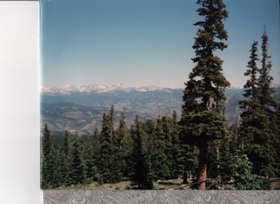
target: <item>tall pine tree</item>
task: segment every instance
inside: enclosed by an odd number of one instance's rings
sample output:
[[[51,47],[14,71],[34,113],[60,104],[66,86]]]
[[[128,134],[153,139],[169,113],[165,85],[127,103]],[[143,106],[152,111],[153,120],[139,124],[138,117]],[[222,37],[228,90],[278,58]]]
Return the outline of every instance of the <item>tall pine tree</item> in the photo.
[[[104,113],[102,117],[102,127],[101,134],[99,139],[100,141],[99,154],[100,158],[99,167],[99,171],[101,175],[103,181],[100,182],[112,183],[117,182],[119,176],[115,174],[118,173],[118,168],[114,164],[116,157],[115,150],[116,152],[116,137],[114,129],[114,120],[115,122],[114,113],[114,107],[113,105],[108,113]]]
[[[69,135],[67,130],[65,130],[64,140],[63,147],[62,155],[63,159],[62,172],[62,176],[64,180],[63,183],[66,186],[70,184],[70,140]]]
[[[154,179],[167,179],[170,174],[168,158],[166,153],[167,147],[167,143],[166,132],[164,132],[164,127],[163,120],[159,115],[156,124],[155,133],[154,138],[152,142],[153,147],[152,148],[152,163],[154,175]],[[167,131],[167,128],[165,128],[165,131]]]
[[[73,184],[84,183],[86,174],[85,169],[85,165],[83,159],[83,151],[82,140],[79,136],[77,130],[73,139],[72,147],[71,152],[71,174],[70,172],[71,178],[71,182],[69,183]]]
[[[96,181],[100,181],[100,171],[99,173],[98,169],[101,165],[100,158],[100,136],[98,128],[95,128],[94,133],[93,131],[92,147],[93,151],[92,156],[92,161],[94,165],[94,169],[95,173],[93,176],[93,180]]]
[[[47,124],[45,124],[42,141],[42,151],[41,170],[41,188],[44,189],[52,187],[51,182],[53,180],[54,164],[53,157],[53,153],[52,149],[53,149],[51,133],[49,129]]]
[[[241,140],[240,138],[241,143],[246,145],[250,145],[253,140],[253,138],[254,132],[258,131],[257,127],[254,126],[256,122],[255,119],[255,115],[257,112],[257,110],[260,106],[257,96],[258,95],[257,91],[258,87],[258,80],[257,82],[259,70],[257,66],[257,64],[258,60],[259,60],[257,51],[258,51],[257,47],[258,43],[257,41],[254,41],[251,47],[250,53],[250,60],[247,65],[247,69],[244,75],[249,77],[249,78],[244,86],[244,94],[243,92],[244,100],[239,101],[239,106],[243,111],[240,116],[241,116],[242,121],[240,127],[240,131],[239,129]],[[247,147],[244,148],[247,149]]]
[[[121,180],[126,178],[129,176],[131,169],[131,159],[130,157],[132,149],[132,140],[128,129],[126,125],[126,110],[128,110],[124,107],[121,113],[118,127],[115,134],[115,141],[117,152],[117,157],[115,162],[117,162],[119,179]]]
[[[197,2],[201,7],[197,9],[198,14],[204,18],[204,20],[198,21],[194,25],[199,27],[193,48],[195,51],[196,55],[192,60],[196,65],[189,75],[189,79],[186,85],[183,98],[184,104],[182,108],[182,122],[184,126],[184,133],[185,137],[189,137],[190,142],[197,145],[199,149],[199,163],[198,178],[199,184],[197,189],[201,190],[206,188],[205,182],[207,175],[207,159],[208,141],[222,137],[227,133],[227,125],[224,118],[220,113],[223,109],[223,103],[226,99],[224,91],[230,84],[225,78],[222,72],[222,65],[223,61],[213,53],[218,50],[223,50],[228,46],[222,41],[227,40],[227,33],[224,27],[223,20],[229,16],[225,5],[222,0],[198,0]]]
[[[128,173],[127,172],[125,168],[126,164],[126,160],[128,152],[127,145],[126,147],[128,137],[128,133],[126,125],[126,116],[125,114],[126,108],[123,108],[123,111],[122,111],[120,116],[119,125],[116,131],[113,131],[113,142],[112,146],[114,153],[112,156],[112,169],[111,167],[113,181],[116,182],[122,181],[124,177],[124,173]]]
[[[112,153],[113,153],[111,149],[112,143],[112,138],[111,125],[109,121],[109,117],[107,113],[103,113],[102,120],[102,128],[100,138],[99,137],[100,141],[99,143],[100,145],[99,149],[100,151],[99,153],[100,157],[99,167],[98,169],[101,175],[101,182],[102,184],[104,179],[105,181],[106,182],[110,182],[110,169],[111,157]]]
[[[153,180],[151,170],[151,160],[148,152],[147,145],[146,137],[145,133],[142,128],[141,125],[138,115],[137,115],[135,119],[135,120],[132,132],[132,137],[134,142],[132,154],[133,166],[133,171],[130,177],[130,181],[131,180],[133,185],[135,185],[139,189],[153,189]]]
[[[276,91],[274,89],[272,86],[273,77],[270,75],[271,67],[272,69],[272,64],[270,60],[271,56],[268,53],[268,36],[266,32],[266,30],[264,30],[264,32],[262,36],[262,47],[261,45],[262,55],[261,64],[260,75],[258,80],[258,84],[259,94],[258,96],[261,106],[265,107],[268,112],[272,113],[271,107],[276,108],[276,103],[274,99],[272,94]]]
[[[171,123],[171,150],[170,148],[171,158],[170,165],[171,175],[174,179],[183,173],[183,155],[181,147],[180,134],[180,127],[178,121],[177,112],[175,111],[173,111]]]
[[[259,152],[261,159],[256,161],[258,163],[253,164],[253,170],[257,173],[261,175],[270,177],[275,175],[276,170],[274,167],[276,156],[276,151],[273,147],[274,138],[275,136],[275,132],[273,132],[273,117],[276,107],[276,103],[273,97],[274,89],[272,86],[273,77],[270,75],[271,67],[272,69],[272,64],[270,60],[271,56],[268,53],[268,36],[264,27],[264,32],[262,36],[262,44],[261,48],[262,52],[261,64],[260,75],[258,81],[258,99],[261,106],[261,110],[259,116],[259,121],[261,126],[262,134],[259,138],[254,138],[256,143],[262,145],[260,146],[265,148]]]
[[[253,163],[253,172],[263,176],[273,176],[277,170],[274,168],[277,154],[275,148],[273,148],[275,135],[273,131],[274,124],[272,123],[275,109],[276,109],[276,104],[272,95],[274,90],[271,84],[273,79],[269,73],[272,67],[268,53],[268,37],[265,31],[262,37],[262,51],[261,68],[257,69],[257,42],[254,42],[252,46],[250,60],[247,67],[249,68],[245,73],[245,75],[250,77],[244,86],[246,92],[242,95],[246,98],[242,101],[240,101],[240,106],[243,110],[241,115],[242,121],[240,128],[240,135],[244,145],[244,151],[248,156],[249,160]]]

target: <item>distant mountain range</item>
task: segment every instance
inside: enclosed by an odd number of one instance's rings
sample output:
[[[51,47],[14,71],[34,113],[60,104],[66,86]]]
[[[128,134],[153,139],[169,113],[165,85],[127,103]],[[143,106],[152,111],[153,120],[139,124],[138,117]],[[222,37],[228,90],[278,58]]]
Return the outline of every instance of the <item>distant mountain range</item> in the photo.
[[[181,112],[183,89],[178,89],[164,88],[152,86],[140,87],[130,87],[122,84],[116,85],[103,85],[93,84],[91,85],[69,86],[60,87],[44,88],[41,89],[41,117],[42,127],[46,122],[52,132],[62,133],[65,129],[71,132],[77,130],[81,134],[91,134],[96,127],[101,128],[102,116],[103,113],[109,111],[112,105],[114,105],[117,126],[120,113],[124,106],[127,110],[126,113],[128,126],[132,124],[136,114],[138,114],[140,118],[144,120],[149,118],[154,120],[159,115],[163,116],[168,115],[172,115],[174,109],[180,117]],[[235,121],[240,111],[238,107],[238,102],[242,97],[243,89],[228,89],[226,92],[227,99],[225,116],[230,124]],[[276,87],[275,97],[277,101],[280,101],[280,87]]]
[[[128,92],[133,90],[136,91],[143,92],[161,90],[165,89],[169,89],[170,88],[165,88],[153,86],[127,86],[123,84],[110,85],[92,84],[82,84],[84,85],[72,86],[74,85],[69,85],[61,87],[57,87],[43,88],[41,90],[42,93],[51,94],[64,94],[68,95],[72,93],[78,92],[83,93],[92,93],[90,92],[100,93],[117,91],[121,91]]]

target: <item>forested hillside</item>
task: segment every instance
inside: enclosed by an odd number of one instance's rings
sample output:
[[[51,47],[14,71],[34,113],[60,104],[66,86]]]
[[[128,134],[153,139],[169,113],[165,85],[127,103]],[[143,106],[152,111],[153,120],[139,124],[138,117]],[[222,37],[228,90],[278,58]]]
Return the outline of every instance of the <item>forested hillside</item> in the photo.
[[[47,125],[44,128],[42,142],[43,146],[42,151],[43,155],[42,172],[42,188],[53,188],[64,187],[81,184],[85,185],[95,181],[100,185],[108,183],[117,183],[123,181],[132,181],[132,185],[127,185],[126,189],[136,188],[153,189],[152,183],[159,180],[165,180],[181,178],[184,183],[180,183],[177,189],[185,183],[194,189],[196,186],[197,158],[197,147],[185,143],[182,133],[182,126],[175,111],[172,116],[160,116],[154,120],[150,119],[142,121],[136,115],[132,125],[129,128],[126,123],[126,110],[122,111],[119,117],[116,117],[113,106],[109,111],[103,113],[102,120],[102,127],[100,130],[96,129],[92,134],[81,136],[78,131],[72,136],[65,130],[64,136],[55,136],[49,129]],[[245,149],[241,147],[239,142],[238,129],[233,125],[229,128],[227,137],[211,142],[209,147],[208,160],[208,179],[209,189],[269,189],[270,184],[264,178],[253,174],[252,169],[252,164],[244,153]],[[232,182],[233,176],[243,172],[247,172],[244,176],[245,181]],[[217,160],[217,141],[220,146],[219,160]],[[275,160],[275,168],[278,169],[279,161]],[[272,176],[280,176],[278,171]],[[279,125],[279,109],[277,119]],[[213,178],[218,178],[221,180],[213,180]]]

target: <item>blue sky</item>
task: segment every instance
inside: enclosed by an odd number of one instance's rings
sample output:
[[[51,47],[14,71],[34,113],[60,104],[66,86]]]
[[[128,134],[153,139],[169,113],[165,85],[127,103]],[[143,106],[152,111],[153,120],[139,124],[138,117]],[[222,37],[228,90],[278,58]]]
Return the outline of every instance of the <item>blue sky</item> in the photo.
[[[75,0],[41,0],[41,40],[42,86],[46,87],[57,86],[87,84],[95,83],[112,85],[121,83],[133,86],[142,85],[147,86],[151,85],[175,88],[182,88],[188,79],[188,74],[194,66],[191,60],[195,53],[192,47],[197,29],[193,24],[200,18],[195,11],[198,7],[195,0],[87,0],[80,1]],[[266,24],[266,30],[269,37],[269,52],[272,56],[274,83],[280,84],[280,51],[279,4],[278,0],[225,0],[229,14],[229,18],[224,23],[229,35],[228,48],[222,52],[217,53],[224,61],[223,67],[225,76],[231,83],[232,87],[242,87],[246,80],[244,74],[249,57],[249,51],[253,41],[258,40],[260,45],[264,27]]]

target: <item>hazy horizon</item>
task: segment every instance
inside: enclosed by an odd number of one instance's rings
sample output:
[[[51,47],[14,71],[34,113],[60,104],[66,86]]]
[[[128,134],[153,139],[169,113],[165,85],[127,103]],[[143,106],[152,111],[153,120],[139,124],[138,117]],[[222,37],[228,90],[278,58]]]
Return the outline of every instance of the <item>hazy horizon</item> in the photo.
[[[116,84],[102,84],[92,83],[90,84],[81,84],[73,85],[71,84],[59,86],[44,86],[46,87],[41,86],[40,89],[41,92],[49,90],[57,90],[65,88],[71,89],[72,88],[81,88],[81,87],[83,88],[87,86],[89,87],[92,86],[99,86],[104,89],[108,88],[108,89],[112,88],[117,89],[129,89],[146,88],[165,89],[183,89],[186,87],[172,87],[164,86],[146,85],[127,85],[122,83]],[[241,86],[239,87],[237,86],[231,86],[226,88],[227,89],[242,89],[245,87]],[[280,84],[274,84],[276,83],[272,84],[272,87],[276,88],[280,87]]]

